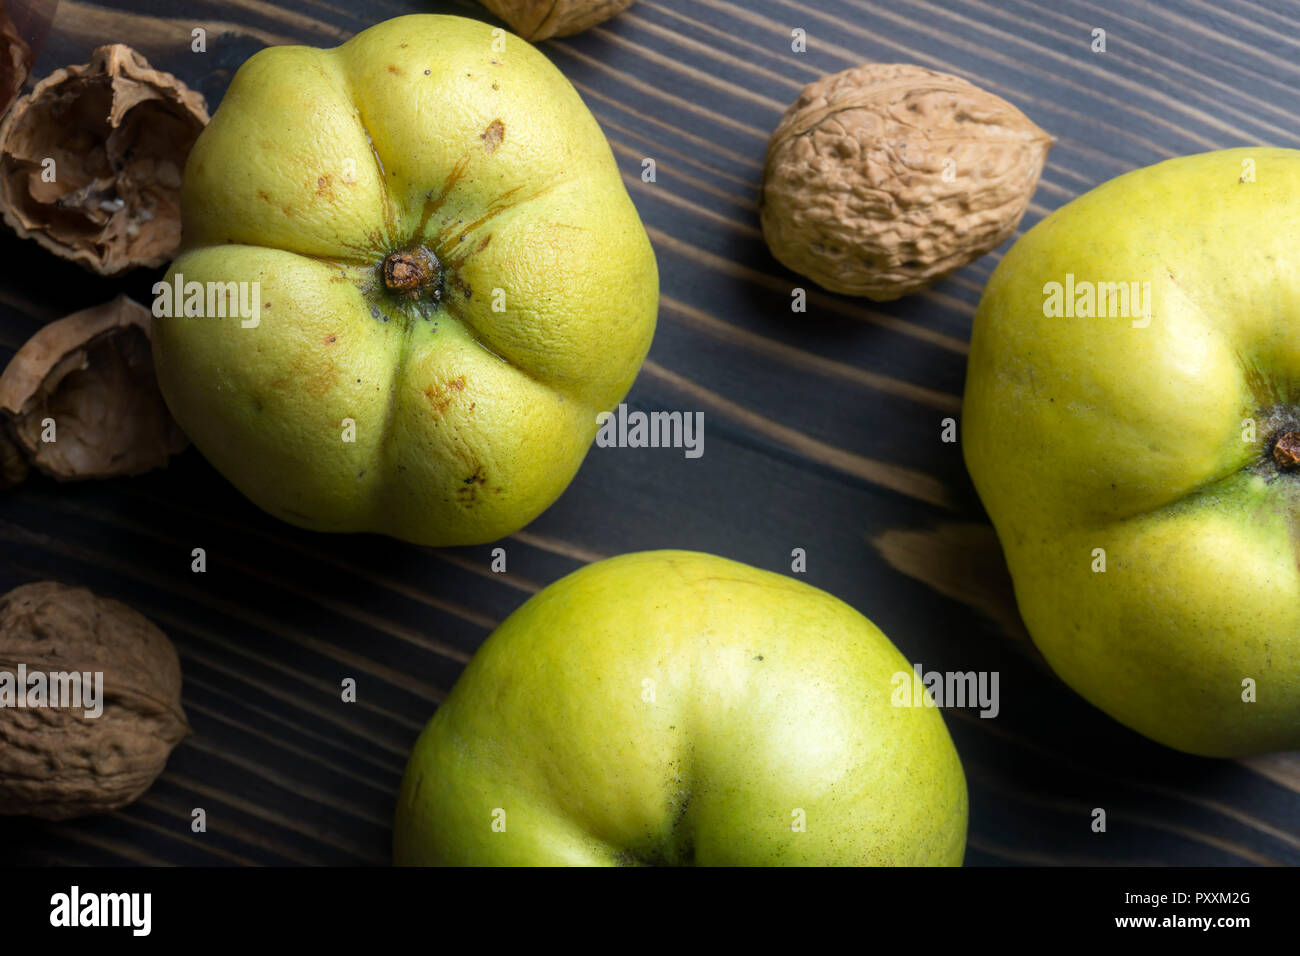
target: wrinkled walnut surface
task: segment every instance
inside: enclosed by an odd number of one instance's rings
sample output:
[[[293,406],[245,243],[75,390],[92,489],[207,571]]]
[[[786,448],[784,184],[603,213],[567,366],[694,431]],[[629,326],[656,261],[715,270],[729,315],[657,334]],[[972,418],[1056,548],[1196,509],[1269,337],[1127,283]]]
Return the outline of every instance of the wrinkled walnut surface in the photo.
[[[96,49],[89,64],[57,70],[16,103],[0,129],[0,202],[6,223],[54,253],[107,276],[139,266],[159,266],[171,259],[180,241],[179,201],[182,174],[189,150],[209,118],[203,98],[168,73],[153,70],[141,55],[121,43]],[[55,160],[53,183],[44,180],[42,162],[48,157]]]
[[[175,647],[157,627],[124,604],[95,596],[90,591],[47,581],[19,587],[0,598],[0,670],[16,674],[19,663],[25,663],[28,671],[103,672],[102,715],[86,719],[78,709],[0,707],[0,814],[20,814],[56,820],[117,809],[140,797],[161,772],[172,749],[190,732],[181,704],[181,671]]]
[[[761,204],[762,229],[772,252],[781,263],[830,290],[884,301],[918,291],[995,247],[1013,234],[1035,189],[1053,139],[1012,105],[960,78],[916,66],[901,64],[871,64],[828,76],[809,85],[785,113],[769,144]]]
[[[486,7],[509,24],[514,32],[530,42],[539,42],[553,36],[566,36],[578,33],[613,17],[629,7],[634,0],[480,0]]]
[[[36,469],[63,481],[139,474],[166,465],[170,456],[185,448],[187,441],[167,410],[155,379],[149,333],[151,316],[148,310],[122,295],[108,303],[79,312],[45,326],[20,349],[0,376],[0,417],[6,434],[0,437],[0,488],[5,486],[6,463],[12,461],[15,446]],[[46,418],[54,420],[56,441],[43,441]]]

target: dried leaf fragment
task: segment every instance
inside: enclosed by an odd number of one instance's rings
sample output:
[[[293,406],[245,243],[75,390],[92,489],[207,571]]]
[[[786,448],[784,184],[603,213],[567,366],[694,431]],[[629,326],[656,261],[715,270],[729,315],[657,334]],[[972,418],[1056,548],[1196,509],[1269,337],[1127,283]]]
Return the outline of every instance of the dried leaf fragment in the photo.
[[[33,238],[47,249],[103,275],[113,275],[138,266],[159,266],[171,259],[180,242],[179,202],[182,171],[193,143],[209,119],[204,99],[170,74],[153,70],[142,56],[124,44],[97,48],[88,64],[55,71],[18,102],[0,127],[0,203],[5,219],[21,236]]]
[[[916,292],[989,251],[1012,235],[1033,194],[1053,140],[1014,106],[958,77],[907,64],[870,64],[827,76],[809,85],[785,113],[769,143],[761,202],[762,227],[770,249],[781,263],[832,291],[885,301]]]
[[[114,810],[135,800],[148,789],[164,767],[171,750],[191,732],[181,705],[181,672],[177,652],[165,635],[146,618],[120,602],[101,598],[87,590],[52,582],[23,585],[0,598],[0,814],[32,816],[55,820]],[[74,693],[71,675],[80,674],[81,706],[54,706],[57,686],[63,694]],[[34,689],[43,680],[45,687],[43,706]],[[97,696],[102,712],[95,716],[91,698]],[[18,684],[20,673],[26,677],[26,687]],[[99,693],[92,692],[99,674]]]
[[[553,36],[566,36],[578,33],[613,17],[629,7],[634,0],[482,0],[484,6],[509,24],[514,32],[530,42],[539,42]]]
[[[59,480],[75,480],[139,474],[166,465],[170,456],[185,448],[187,440],[168,412],[155,378],[149,335],[151,316],[148,310],[123,295],[108,303],[79,312],[45,326],[18,351],[0,376],[0,411],[10,441],[33,467]],[[0,464],[11,458],[0,438]]]
[[[33,52],[6,11],[4,1],[0,0],[0,116],[3,116],[20,92],[30,73],[34,60]]]

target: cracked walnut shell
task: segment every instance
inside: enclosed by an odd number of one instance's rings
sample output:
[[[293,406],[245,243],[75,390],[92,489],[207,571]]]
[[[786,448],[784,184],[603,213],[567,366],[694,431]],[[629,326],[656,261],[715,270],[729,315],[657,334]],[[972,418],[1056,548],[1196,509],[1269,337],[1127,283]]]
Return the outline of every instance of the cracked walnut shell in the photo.
[[[1014,106],[962,79],[917,66],[902,64],[870,64],[827,76],[809,85],[784,115],[769,144],[761,201],[762,228],[771,252],[781,263],[831,291],[885,301],[916,292],[998,246],[1013,234],[1033,194],[1053,140]]]
[[[31,70],[34,58],[31,48],[21,35],[17,27],[5,8],[4,1],[0,0],[0,118],[17,97]]]
[[[531,42],[539,42],[553,36],[566,36],[578,33],[613,17],[629,7],[634,0],[482,0],[483,4],[496,15],[507,22],[518,35]]]
[[[139,474],[166,465],[170,456],[185,448],[187,440],[168,412],[156,381],[151,354],[149,311],[123,295],[109,302],[74,314],[45,326],[18,351],[0,376],[0,490],[25,478],[27,462],[58,480],[75,480]]]
[[[204,99],[170,74],[154,70],[141,55],[123,44],[97,48],[88,64],[55,71],[18,102],[0,127],[0,204],[6,222],[21,235],[101,275],[114,275],[139,266],[160,267],[172,257],[180,242],[179,204],[182,174],[189,151],[209,118]]]
[[[24,585],[0,597],[0,814],[27,815],[55,821],[117,809],[142,796],[164,768],[172,749],[191,732],[181,705],[181,666],[174,645],[147,619],[122,603],[98,597],[85,589],[49,582]],[[70,686],[55,675],[91,674],[92,685],[82,680],[82,707],[52,706],[53,686]],[[103,711],[95,716],[86,698],[86,688],[94,685],[94,675],[102,675],[97,704]],[[33,706],[32,675],[39,675],[49,689],[40,706]],[[17,676],[26,673],[27,686],[18,685]],[[18,694],[26,706],[17,706]]]

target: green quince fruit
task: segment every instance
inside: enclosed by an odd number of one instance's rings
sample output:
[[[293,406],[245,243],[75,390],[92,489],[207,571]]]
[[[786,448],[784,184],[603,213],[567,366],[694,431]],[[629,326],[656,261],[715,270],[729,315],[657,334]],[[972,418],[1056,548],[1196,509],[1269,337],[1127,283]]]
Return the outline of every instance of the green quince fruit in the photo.
[[[416,743],[398,799],[393,853],[397,864],[536,865],[592,864],[807,865],[865,864],[960,865],[964,855],[968,797],[960,761],[940,715],[932,706],[897,706],[899,679],[910,680],[911,665],[880,631],[857,611],[822,591],[789,578],[703,553],[664,551],[631,554],[592,564],[545,588],[512,614],[481,647]]]
[[[1300,151],[1250,147],[1179,158],[1126,174],[1073,201],[1030,230],[1004,257],[985,290],[975,321],[964,407],[963,445],[971,476],[1002,541],[1023,619],[1046,660],[1073,689],[1127,726],[1174,748],[1202,755],[1231,756],[1300,748],[1300,474],[1295,467],[1300,440]]]
[[[243,65],[187,161],[182,198],[183,251],[156,291],[154,345],[159,383],[174,416],[208,460],[260,507],[293,524],[321,531],[376,531],[431,546],[488,542],[519,529],[548,507],[570,483],[597,431],[597,413],[614,407],[627,392],[650,345],[657,313],[658,277],[652,249],[600,128],[568,81],[529,43],[479,22],[450,16],[414,15],[376,25],[332,51],[290,46],[262,50]],[[251,320],[234,308],[235,294],[257,306]]]

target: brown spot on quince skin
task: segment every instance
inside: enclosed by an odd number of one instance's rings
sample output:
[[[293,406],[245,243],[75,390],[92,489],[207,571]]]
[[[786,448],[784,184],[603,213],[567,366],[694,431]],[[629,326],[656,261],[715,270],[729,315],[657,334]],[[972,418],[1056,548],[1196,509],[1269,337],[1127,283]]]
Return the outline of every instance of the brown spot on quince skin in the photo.
[[[288,375],[268,383],[272,389],[282,392],[304,392],[314,398],[321,398],[331,392],[341,375],[341,369],[332,361],[306,363],[302,360],[293,361]]]
[[[494,120],[480,136],[484,143],[484,151],[490,154],[495,152],[503,140],[505,135],[505,126],[500,118]]]
[[[461,487],[457,488],[456,497],[459,503],[467,508],[473,508],[478,502],[479,486],[486,485],[488,479],[481,464],[475,466],[474,472],[462,481]]]
[[[464,390],[466,383],[466,379],[464,375],[448,380],[441,385],[433,383],[425,388],[424,394],[436,416],[441,416],[451,404],[456,394]]]

